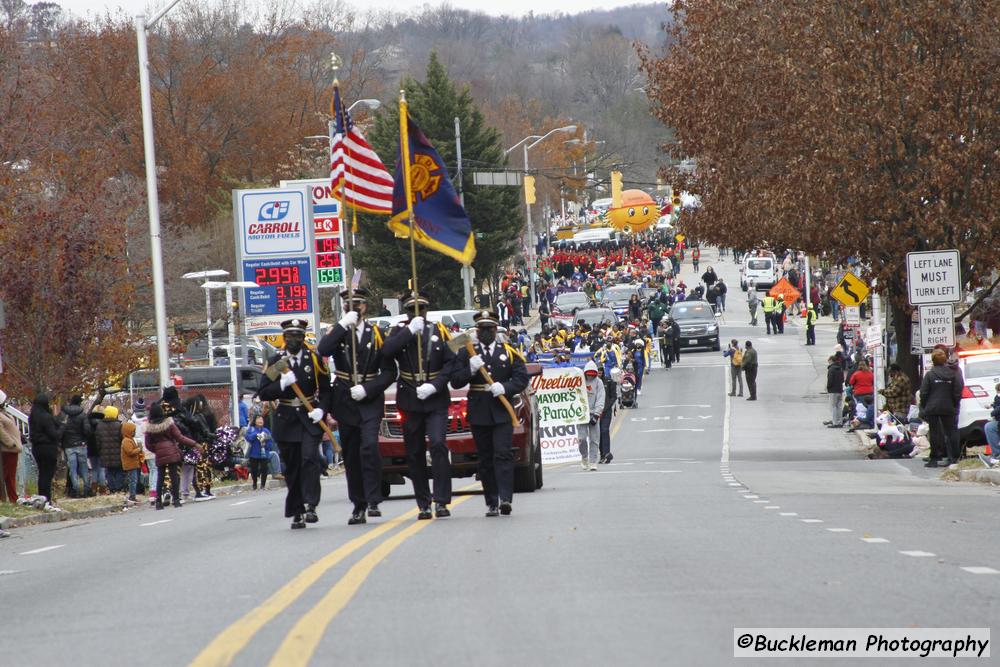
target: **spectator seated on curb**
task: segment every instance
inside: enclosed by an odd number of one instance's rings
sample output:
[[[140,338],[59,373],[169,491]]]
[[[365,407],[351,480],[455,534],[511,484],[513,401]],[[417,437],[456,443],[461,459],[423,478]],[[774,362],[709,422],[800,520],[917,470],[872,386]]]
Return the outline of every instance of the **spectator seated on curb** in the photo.
[[[996,395],[993,400],[991,411],[991,420],[987,422],[984,428],[989,453],[985,455],[981,454],[979,456],[980,460],[988,467],[993,467],[1000,463],[1000,429],[1000,383],[995,386]]]
[[[859,400],[854,403],[854,418],[851,422],[847,432],[853,432],[858,430],[874,428],[875,408],[873,403],[867,403],[863,400]]]
[[[909,433],[898,421],[890,411],[886,410],[879,414],[876,420],[878,429],[875,435],[876,446],[872,453],[868,454],[868,459],[887,458],[911,458],[915,449]]]

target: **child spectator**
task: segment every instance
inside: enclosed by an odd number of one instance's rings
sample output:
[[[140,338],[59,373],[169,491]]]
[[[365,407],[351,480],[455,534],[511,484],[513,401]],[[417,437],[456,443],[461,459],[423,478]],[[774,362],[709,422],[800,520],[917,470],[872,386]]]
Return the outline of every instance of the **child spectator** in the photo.
[[[262,490],[266,488],[270,455],[274,448],[271,432],[264,425],[264,417],[259,415],[254,418],[253,425],[246,430],[245,439],[248,445],[247,455],[249,462],[250,472],[254,490],[258,490],[258,478]]]
[[[141,467],[145,457],[143,449],[135,440],[136,424],[129,421],[123,424],[121,429],[122,433],[121,450],[121,466],[125,476],[128,490],[127,504],[136,504],[136,491]]]
[[[185,437],[170,417],[166,417],[161,404],[155,404],[150,408],[149,419],[145,431],[145,448],[154,453],[158,471],[156,509],[163,510],[163,489],[165,476],[169,474],[171,486],[175,491],[173,498],[173,507],[181,507],[181,496],[176,490],[180,488],[178,468],[182,459],[180,446],[195,447],[197,443],[189,438]]]

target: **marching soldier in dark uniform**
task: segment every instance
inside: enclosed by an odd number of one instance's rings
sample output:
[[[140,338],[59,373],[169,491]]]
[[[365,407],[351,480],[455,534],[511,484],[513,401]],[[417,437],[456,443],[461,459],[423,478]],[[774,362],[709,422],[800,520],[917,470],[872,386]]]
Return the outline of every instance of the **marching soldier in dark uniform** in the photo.
[[[486,516],[509,515],[512,510],[514,463],[514,451],[512,446],[513,424],[499,397],[506,396],[510,400],[527,387],[529,379],[524,359],[511,345],[496,341],[498,318],[495,313],[483,310],[474,316],[477,326],[476,354],[470,358],[466,348],[458,352],[453,366],[452,383],[456,388],[469,384],[468,405],[468,416],[479,459],[479,471],[487,507]],[[479,371],[484,365],[494,381],[489,385]]]
[[[365,321],[367,290],[355,288],[352,301],[347,290],[341,291],[346,313],[319,342],[318,351],[322,356],[333,356],[335,373],[332,397],[332,411],[339,427],[349,494],[353,507],[349,525],[366,523],[365,510],[371,517],[382,516],[378,506],[381,501],[382,464],[378,446],[379,427],[384,416],[384,392],[396,379],[396,364],[382,353],[383,340],[378,328]]]
[[[398,324],[384,343],[383,355],[396,360],[400,371],[396,397],[397,406],[403,418],[402,424],[410,475],[419,512],[418,519],[425,520],[432,518],[430,508],[432,497],[428,483],[426,461],[427,442],[429,438],[434,484],[435,517],[450,517],[449,505],[452,493],[450,460],[446,442],[446,436],[450,396],[448,387],[454,354],[447,345],[450,335],[442,324],[426,324],[421,314],[427,312],[429,301],[427,295],[422,291],[417,295],[410,293],[401,298],[404,308],[411,320]]]
[[[305,320],[293,319],[282,323],[285,350],[267,360],[268,367],[284,359],[290,368],[275,379],[263,375],[258,393],[261,400],[279,402],[271,425],[273,438],[277,442],[281,459],[285,467],[284,473],[287,490],[284,516],[292,518],[291,529],[305,528],[307,523],[318,522],[316,508],[320,501],[320,476],[325,464],[321,451],[322,429],[320,425],[332,391],[328,370],[319,355],[305,345]],[[291,387],[295,383],[314,407],[309,413]]]

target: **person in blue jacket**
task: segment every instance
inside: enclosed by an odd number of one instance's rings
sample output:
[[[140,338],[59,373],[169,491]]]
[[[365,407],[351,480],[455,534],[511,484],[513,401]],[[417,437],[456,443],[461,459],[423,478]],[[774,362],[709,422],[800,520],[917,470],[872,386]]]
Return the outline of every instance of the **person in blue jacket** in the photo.
[[[244,436],[248,446],[247,453],[254,490],[258,490],[258,478],[260,481],[260,488],[265,490],[271,453],[276,450],[270,430],[265,427],[263,416],[259,415],[254,418],[254,424],[248,428]]]

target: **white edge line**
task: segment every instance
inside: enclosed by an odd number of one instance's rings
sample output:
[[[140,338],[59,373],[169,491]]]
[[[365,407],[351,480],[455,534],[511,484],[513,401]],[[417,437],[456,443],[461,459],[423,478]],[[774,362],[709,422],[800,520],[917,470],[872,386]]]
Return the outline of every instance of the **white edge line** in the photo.
[[[152,526],[167,523],[173,521],[173,519],[164,519],[140,524],[140,527]]]
[[[66,546],[61,544],[59,545],[54,545],[31,550],[24,552],[22,552],[18,555],[32,555],[41,553],[53,550]]]
[[[731,398],[729,394],[730,373],[728,367],[723,367],[724,379],[724,383],[726,392],[724,420],[723,425],[723,443],[721,455],[721,463],[728,463],[730,460],[730,430],[731,408]]]

